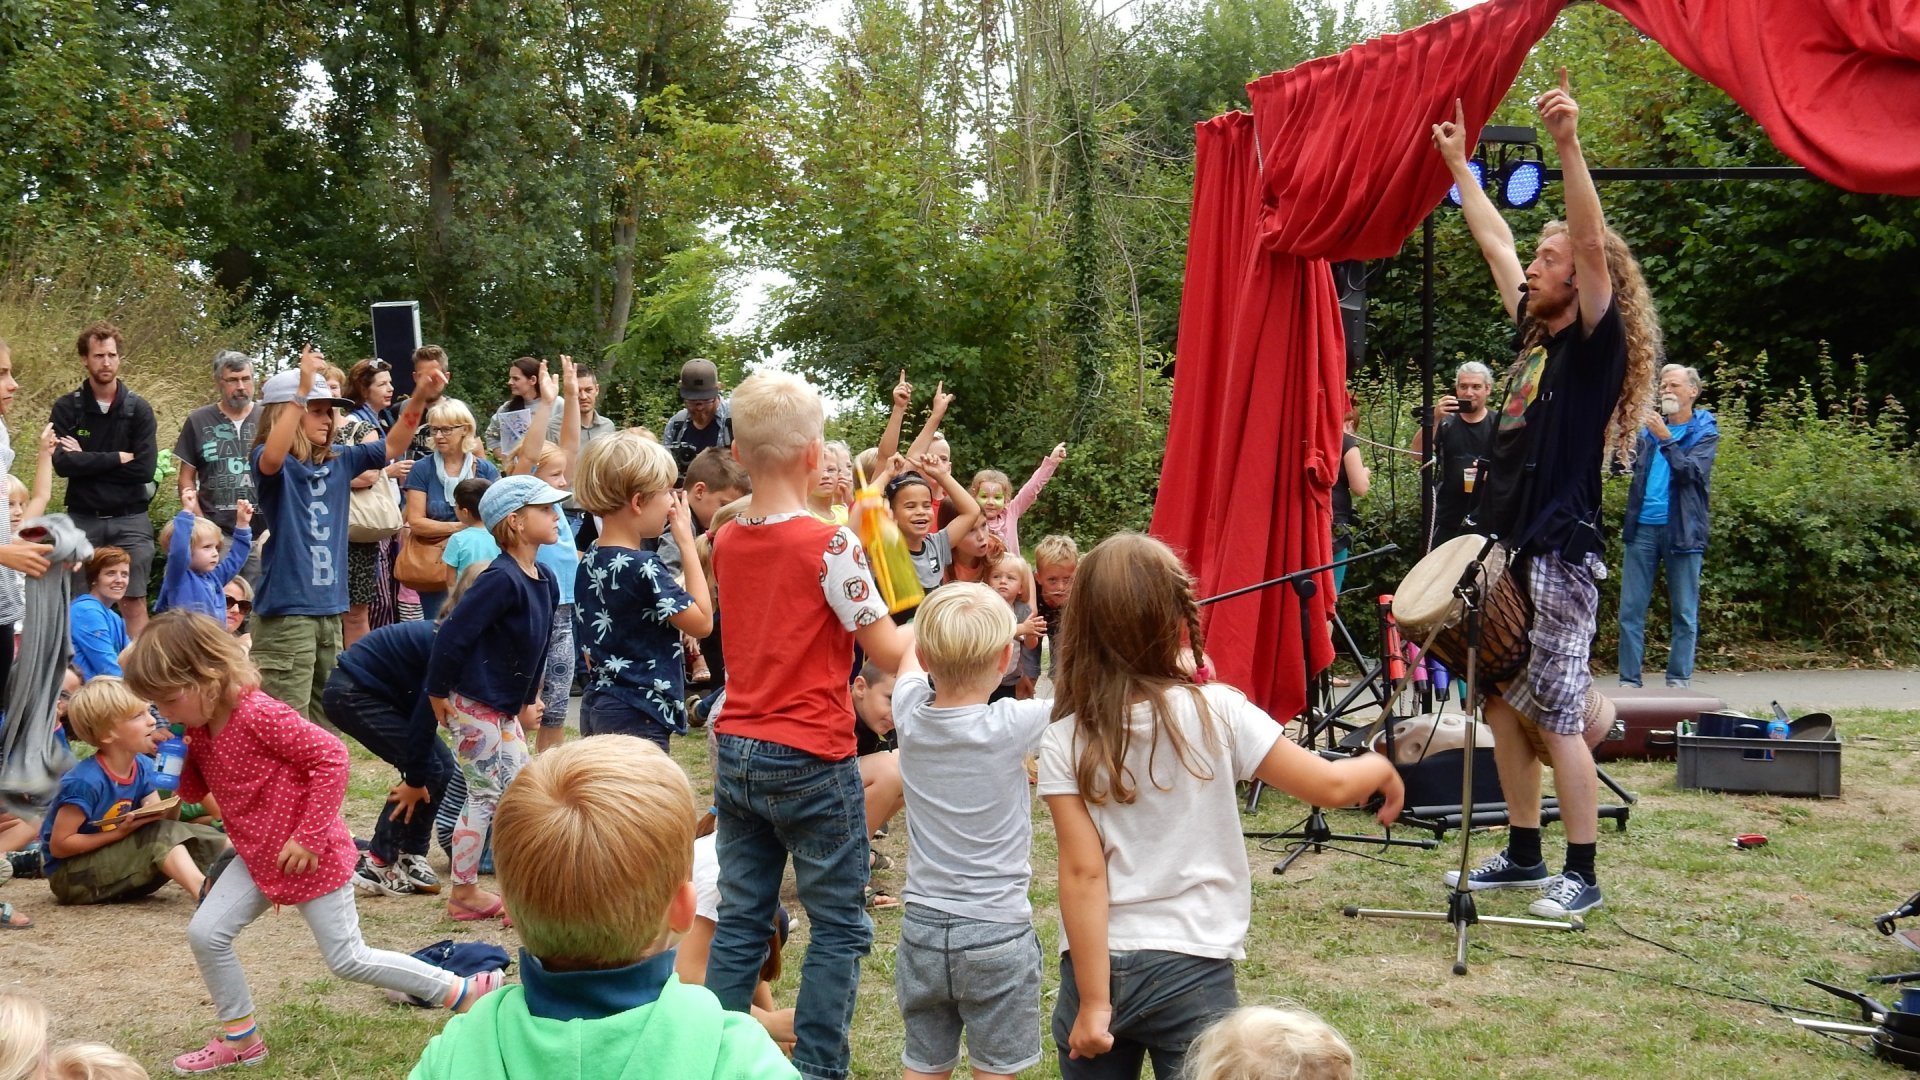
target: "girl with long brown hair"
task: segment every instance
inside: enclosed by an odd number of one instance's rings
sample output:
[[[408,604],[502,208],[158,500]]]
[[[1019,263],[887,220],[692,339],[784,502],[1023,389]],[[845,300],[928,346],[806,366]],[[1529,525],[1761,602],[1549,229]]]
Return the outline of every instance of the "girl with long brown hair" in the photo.
[[[1251,880],[1238,814],[1236,780],[1257,780],[1319,806],[1354,806],[1379,792],[1381,822],[1397,818],[1405,791],[1395,769],[1377,754],[1331,763],[1282,737],[1281,724],[1226,684],[1197,685],[1191,673],[1203,664],[1203,639],[1190,577],[1170,548],[1148,536],[1126,532],[1100,543],[1079,564],[1071,603],[1064,609],[1052,726],[1042,742],[1038,790],[1052,814],[1059,845],[1059,899],[1064,927],[1060,990],[1052,1021],[1062,1076],[1115,1075],[1112,1058],[1092,1067],[1087,1058],[1112,1054],[1133,1074],[1150,1053],[1157,1075],[1177,1075],[1188,1045],[1211,1019],[1237,1003],[1232,961],[1243,957],[1251,904]]]

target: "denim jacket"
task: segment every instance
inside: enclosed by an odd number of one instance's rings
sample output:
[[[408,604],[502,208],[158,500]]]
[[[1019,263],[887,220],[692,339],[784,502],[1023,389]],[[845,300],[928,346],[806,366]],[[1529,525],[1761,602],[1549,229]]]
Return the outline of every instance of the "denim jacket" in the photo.
[[[1624,542],[1632,542],[1639,526],[1639,518],[1654,452],[1664,455],[1670,467],[1669,496],[1669,547],[1676,553],[1705,552],[1709,530],[1710,475],[1717,450],[1719,435],[1716,418],[1707,410],[1695,408],[1685,435],[1662,444],[1644,427],[1640,434],[1622,534]]]

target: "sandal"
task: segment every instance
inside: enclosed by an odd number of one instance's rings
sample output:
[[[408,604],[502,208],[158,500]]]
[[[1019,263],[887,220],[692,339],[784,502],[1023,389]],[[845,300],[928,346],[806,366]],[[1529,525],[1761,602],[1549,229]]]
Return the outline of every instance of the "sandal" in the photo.
[[[22,914],[18,914],[11,903],[0,901],[0,930],[14,930],[31,928],[34,924],[32,919]]]
[[[870,871],[886,871],[894,868],[895,862],[889,855],[873,850],[870,854]]]
[[[898,898],[869,886],[865,891],[865,907],[870,910],[887,910],[902,907],[902,902]]]
[[[450,901],[448,912],[453,921],[464,922],[486,921],[505,915],[505,901],[497,897],[485,910],[460,907]]]

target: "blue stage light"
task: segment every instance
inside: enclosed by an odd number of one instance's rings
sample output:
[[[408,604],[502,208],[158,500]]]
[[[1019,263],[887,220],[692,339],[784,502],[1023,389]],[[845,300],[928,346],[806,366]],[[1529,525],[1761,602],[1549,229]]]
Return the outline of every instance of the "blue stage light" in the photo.
[[[1476,186],[1484,186],[1485,170],[1483,163],[1477,158],[1470,158],[1467,162],[1467,166],[1473,175]],[[1463,205],[1460,187],[1456,184],[1450,187],[1446,195],[1446,200],[1449,205],[1457,208]]]
[[[1507,207],[1513,209],[1526,209],[1535,205],[1540,199],[1544,184],[1544,170],[1542,162],[1535,160],[1516,160],[1508,162],[1501,170],[1498,184],[1501,201]]]

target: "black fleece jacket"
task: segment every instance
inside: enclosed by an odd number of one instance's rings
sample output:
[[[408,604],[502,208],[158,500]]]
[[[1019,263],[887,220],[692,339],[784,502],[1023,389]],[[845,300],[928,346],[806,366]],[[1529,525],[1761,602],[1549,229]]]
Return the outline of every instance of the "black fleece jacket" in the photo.
[[[156,420],[151,406],[121,382],[109,409],[102,414],[87,383],[54,401],[50,420],[57,436],[73,436],[83,448],[78,452],[56,449],[53,462],[55,473],[69,480],[66,504],[69,513],[115,517],[147,512],[157,461]],[[133,454],[132,461],[121,462],[120,452]]]

